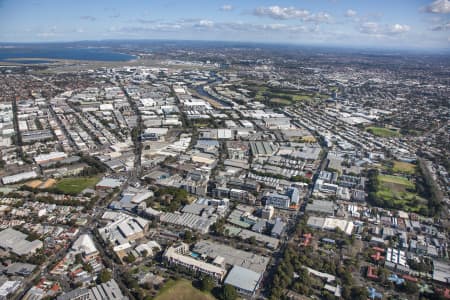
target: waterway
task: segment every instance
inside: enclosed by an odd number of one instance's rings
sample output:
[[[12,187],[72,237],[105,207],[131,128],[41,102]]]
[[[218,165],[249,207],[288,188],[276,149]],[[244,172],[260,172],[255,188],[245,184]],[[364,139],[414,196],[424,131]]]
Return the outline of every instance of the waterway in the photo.
[[[31,46],[19,46],[0,48],[0,61],[9,62],[13,62],[25,64],[36,64],[53,62],[50,60],[76,60],[99,61],[129,61],[135,59],[135,56],[117,52],[110,48],[90,47],[86,48],[68,47],[61,46],[59,47],[55,46],[51,47],[35,46],[29,45]]]

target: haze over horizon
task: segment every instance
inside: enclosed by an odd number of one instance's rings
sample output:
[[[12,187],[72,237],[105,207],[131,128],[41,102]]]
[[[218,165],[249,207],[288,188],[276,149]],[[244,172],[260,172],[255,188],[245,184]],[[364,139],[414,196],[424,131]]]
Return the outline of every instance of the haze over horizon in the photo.
[[[89,40],[128,39],[205,40],[251,42],[284,43],[331,46],[418,49],[449,49],[450,39],[450,0],[350,1],[346,0],[248,1],[173,1],[169,2],[137,0],[126,1],[90,1],[82,0],[71,3],[65,1],[45,0],[24,1],[0,0],[0,42],[55,42]]]

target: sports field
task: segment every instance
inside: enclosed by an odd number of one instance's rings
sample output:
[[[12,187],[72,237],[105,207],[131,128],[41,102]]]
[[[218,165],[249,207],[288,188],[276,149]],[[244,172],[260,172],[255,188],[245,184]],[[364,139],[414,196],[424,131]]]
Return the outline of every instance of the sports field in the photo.
[[[97,177],[72,177],[68,178],[64,178],[59,181],[58,182],[54,188],[66,194],[70,194],[73,195],[78,194],[82,191],[87,188],[92,188],[98,183],[100,179]]]
[[[394,130],[382,127],[368,127],[367,126],[366,131],[380,137],[395,137],[400,136],[400,133]]]

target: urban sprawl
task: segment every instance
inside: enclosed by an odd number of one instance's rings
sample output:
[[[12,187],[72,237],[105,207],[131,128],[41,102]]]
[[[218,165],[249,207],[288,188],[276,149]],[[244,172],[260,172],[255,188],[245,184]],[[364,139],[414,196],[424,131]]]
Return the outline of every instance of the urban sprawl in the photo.
[[[450,299],[449,225],[450,163],[450,64],[440,58],[411,56],[297,51],[256,48],[178,47],[160,50],[120,49],[137,57],[129,62],[52,61],[44,64],[16,65],[7,62],[0,67],[0,299],[171,299],[170,292],[187,294],[186,299]]]

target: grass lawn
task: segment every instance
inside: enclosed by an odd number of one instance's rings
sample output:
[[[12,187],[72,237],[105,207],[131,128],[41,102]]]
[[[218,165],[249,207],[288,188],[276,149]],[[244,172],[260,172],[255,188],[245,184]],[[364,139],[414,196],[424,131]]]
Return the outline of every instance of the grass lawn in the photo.
[[[312,100],[312,96],[308,95],[294,95],[293,98],[294,101],[308,101]]]
[[[382,127],[367,127],[366,130],[374,135],[381,137],[396,137],[400,136],[400,133],[397,131]]]
[[[379,177],[378,177],[381,183],[388,183],[400,185],[404,186],[407,188],[413,188],[415,187],[413,182],[409,181],[407,178],[399,176],[387,175],[379,175]]]
[[[414,174],[415,170],[415,165],[410,163],[398,161],[394,161],[393,170],[393,171],[397,173]]]
[[[266,92],[267,88],[265,87],[258,87],[255,97],[256,100],[261,101],[264,99],[263,93],[264,94]]]
[[[409,211],[418,212],[422,206],[426,206],[426,200],[422,198],[416,193],[412,191],[415,187],[414,183],[410,181],[405,177],[386,175],[379,175],[378,180],[379,178],[380,183],[379,188],[376,194],[380,198],[389,201],[393,202],[397,208],[402,209]]]
[[[386,175],[379,175],[378,178],[382,184],[393,184],[397,185],[404,186],[404,188],[413,188],[415,187],[414,183],[408,180],[407,178],[398,176]]]
[[[290,105],[291,103],[292,102],[286,99],[280,98],[273,98],[269,100],[271,101],[269,102],[282,105]]]
[[[154,299],[157,300],[189,300],[193,299],[198,300],[212,300],[217,299],[210,294],[205,293],[193,287],[190,281],[183,279],[175,281],[171,280],[167,282]]]
[[[58,182],[55,187],[58,190],[64,193],[69,194],[77,194],[87,188],[92,188],[98,183],[100,179],[97,177],[73,177],[69,178],[64,178],[59,181]]]

